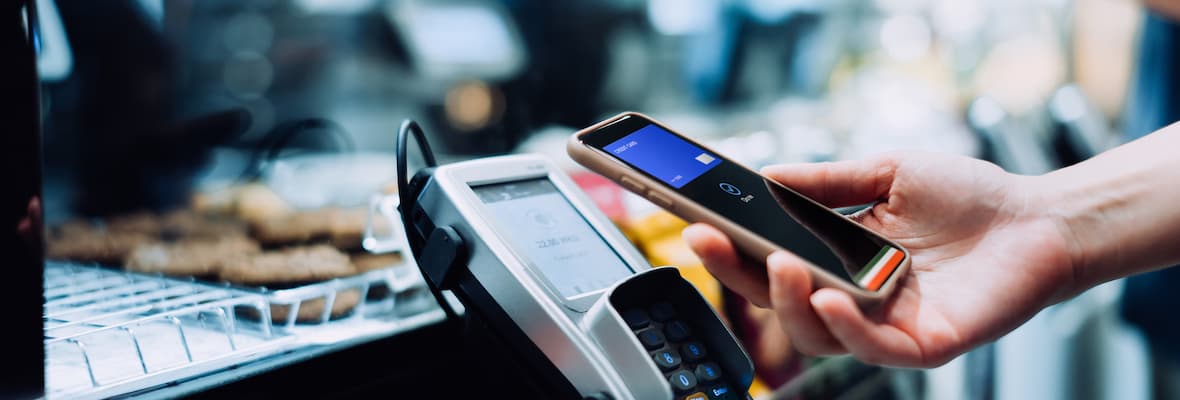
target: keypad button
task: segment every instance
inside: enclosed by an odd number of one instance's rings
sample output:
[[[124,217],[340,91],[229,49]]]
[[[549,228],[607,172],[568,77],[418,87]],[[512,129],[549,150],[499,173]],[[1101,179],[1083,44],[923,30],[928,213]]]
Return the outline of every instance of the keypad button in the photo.
[[[681,346],[681,353],[684,359],[689,362],[695,362],[703,359],[707,356],[707,352],[703,344],[697,341],[692,341]]]
[[[721,378],[721,370],[719,366],[712,362],[706,362],[696,366],[695,373],[698,381],[707,384],[715,382]]]
[[[691,336],[691,331],[687,324],[682,321],[670,321],[664,327],[665,337],[669,340],[675,342],[683,341],[687,339]]]
[[[676,316],[675,308],[671,303],[661,302],[651,306],[650,310],[652,319],[661,322],[670,320]]]
[[[678,368],[681,364],[681,357],[673,350],[665,350],[657,352],[652,357],[661,370],[668,371]]]
[[[622,316],[625,321],[632,330],[636,330],[644,328],[650,325],[651,320],[650,319],[647,312],[641,309],[631,309],[622,313]]]
[[[679,393],[684,393],[693,390],[697,385],[697,381],[693,373],[686,370],[678,370],[670,376],[669,381],[674,390]]]
[[[708,399],[707,395],[703,392],[697,392],[690,394],[685,397],[684,400],[708,400]]]
[[[709,400],[738,400],[741,398],[736,392],[732,392],[726,385],[716,386],[705,391],[708,395]]]
[[[654,328],[645,330],[639,332],[638,336],[642,344],[649,350],[654,350],[664,346],[665,342],[665,336]]]

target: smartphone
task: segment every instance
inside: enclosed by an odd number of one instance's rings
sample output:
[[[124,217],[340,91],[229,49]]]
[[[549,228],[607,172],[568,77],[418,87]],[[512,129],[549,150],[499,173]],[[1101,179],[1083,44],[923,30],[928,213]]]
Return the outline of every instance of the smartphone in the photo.
[[[708,223],[724,232],[743,255],[762,263],[770,253],[782,249],[790,251],[808,262],[815,286],[840,289],[848,293],[864,308],[872,307],[886,299],[909,268],[910,256],[906,249],[839,213],[789,188],[731,160],[689,138],[642,114],[628,111],[573,134],[567,145],[568,154],[577,162],[688,221]]]

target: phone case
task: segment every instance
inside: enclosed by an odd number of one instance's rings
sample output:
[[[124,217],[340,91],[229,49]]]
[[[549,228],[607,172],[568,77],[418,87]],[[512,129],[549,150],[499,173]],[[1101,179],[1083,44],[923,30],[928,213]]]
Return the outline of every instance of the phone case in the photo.
[[[644,197],[668,211],[690,222],[701,222],[710,224],[725,233],[739,250],[755,260],[765,260],[767,256],[781,247],[715,213],[623,163],[582,142],[581,137],[628,116],[643,118],[703,149],[709,148],[651,118],[637,112],[625,112],[574,133],[567,143],[567,152],[574,161],[615,182],[632,192]],[[814,288],[826,287],[838,289],[850,294],[859,306],[864,309],[874,308],[888,299],[899,283],[908,273],[911,262],[911,256],[908,250],[891,240],[864,228],[883,241],[903,252],[904,260],[877,291],[869,291],[854,285],[817,266],[809,264]],[[622,183],[623,177],[643,185],[643,191]],[[804,198],[814,203],[820,204],[814,200],[800,194]],[[789,188],[779,185],[784,189],[797,193]],[[821,205],[825,209],[831,209]]]

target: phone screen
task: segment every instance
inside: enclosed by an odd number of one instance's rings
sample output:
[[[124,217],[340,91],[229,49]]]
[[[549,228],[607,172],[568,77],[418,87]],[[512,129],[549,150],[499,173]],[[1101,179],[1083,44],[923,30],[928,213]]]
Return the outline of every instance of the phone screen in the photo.
[[[700,147],[676,134],[637,116],[630,116],[581,137],[583,142],[604,152],[729,220],[859,287],[872,291],[878,290],[903,261],[904,253],[856,223],[747,168]]]
[[[532,263],[564,297],[568,298],[604,288],[634,273],[584,218],[552,182],[545,178],[478,186],[471,188],[492,213],[496,223],[502,227],[500,231],[507,232],[512,246]]]

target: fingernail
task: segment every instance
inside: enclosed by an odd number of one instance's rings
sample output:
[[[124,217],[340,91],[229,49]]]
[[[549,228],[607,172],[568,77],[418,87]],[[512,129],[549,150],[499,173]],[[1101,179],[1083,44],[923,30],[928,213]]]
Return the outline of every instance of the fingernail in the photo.
[[[830,289],[819,289],[810,296],[809,300],[814,308],[818,309],[828,307],[823,304],[834,304],[841,301],[839,298],[840,294]]]
[[[681,231],[681,238],[686,241],[689,245],[691,247],[699,241],[702,240],[703,233],[699,232],[700,228],[694,225],[690,225]]]
[[[811,303],[812,307],[817,308],[821,307],[821,303],[825,301],[824,299],[826,295],[822,289],[813,293],[809,297],[809,302]]]
[[[771,268],[776,268],[780,265],[785,265],[789,260],[788,255],[781,251],[776,251],[767,256],[767,266]]]
[[[785,171],[790,169],[800,164],[801,163],[781,163],[779,164],[774,164],[761,167],[759,170],[760,173],[764,174],[781,171]]]

